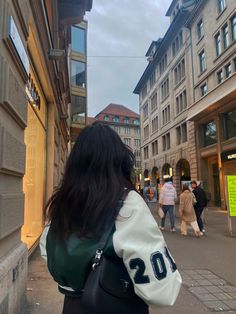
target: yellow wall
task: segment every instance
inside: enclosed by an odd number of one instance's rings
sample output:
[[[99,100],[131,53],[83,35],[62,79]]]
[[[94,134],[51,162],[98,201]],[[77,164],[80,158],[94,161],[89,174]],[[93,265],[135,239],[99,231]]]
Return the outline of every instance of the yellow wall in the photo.
[[[25,205],[24,224],[22,230],[22,241],[26,243],[29,249],[33,245],[40,235],[43,227],[43,207],[45,203],[45,190],[46,168],[46,114],[47,108],[42,94],[34,76],[31,74],[32,77],[40,96],[41,101],[40,110],[36,109],[33,104],[28,104],[28,108],[27,127],[25,131],[26,157],[26,170],[23,182],[23,190],[25,194]]]

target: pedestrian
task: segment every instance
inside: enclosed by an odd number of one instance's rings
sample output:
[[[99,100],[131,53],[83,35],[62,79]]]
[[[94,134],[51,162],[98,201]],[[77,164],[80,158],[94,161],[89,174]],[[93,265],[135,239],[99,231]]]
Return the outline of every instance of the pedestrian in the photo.
[[[203,235],[205,231],[203,223],[201,216],[205,207],[207,206],[207,198],[204,190],[199,186],[195,180],[194,180],[190,182],[190,185],[192,189],[193,194],[194,194],[196,199],[196,203],[194,206],[196,216],[198,225],[201,233],[201,235]]]
[[[50,223],[43,233],[40,244],[42,256],[46,257],[49,270],[54,279],[58,284],[59,291],[65,295],[64,301],[63,314],[94,314],[98,313],[107,314],[129,313],[148,314],[148,305],[161,306],[173,305],[178,295],[181,284],[181,277],[154,218],[142,197],[136,192],[131,179],[134,163],[134,156],[127,146],[123,143],[117,133],[108,126],[101,123],[96,122],[82,130],[69,156],[62,182],[49,201],[47,208],[47,215]],[[97,281],[91,280],[96,274],[100,276]]]
[[[196,200],[194,194],[190,191],[188,186],[185,183],[183,186],[182,192],[180,195],[179,212],[181,221],[181,225],[180,230],[181,228],[181,234],[185,236],[187,235],[187,224],[188,222],[191,226],[196,236],[199,237],[200,235],[200,230],[197,223],[196,218],[195,212],[193,207],[196,202]]]
[[[164,216],[161,220],[161,225],[160,229],[163,230],[165,229],[165,219],[168,212],[169,214],[170,221],[171,227],[171,232],[175,232],[176,231],[175,226],[174,207],[174,205],[177,199],[177,194],[172,182],[170,178],[169,177],[164,179],[164,184],[161,190],[159,200],[159,206],[163,208],[162,209],[164,214]]]

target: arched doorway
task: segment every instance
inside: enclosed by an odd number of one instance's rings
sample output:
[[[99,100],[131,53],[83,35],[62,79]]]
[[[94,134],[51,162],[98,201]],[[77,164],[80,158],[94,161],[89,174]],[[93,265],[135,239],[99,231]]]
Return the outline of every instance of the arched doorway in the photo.
[[[152,185],[153,185],[157,187],[160,183],[160,175],[157,167],[153,167],[151,174],[151,181]]]
[[[186,181],[190,181],[191,179],[190,169],[190,165],[188,161],[185,159],[180,159],[177,164],[176,167],[176,176],[177,190],[180,190],[182,187],[182,182]]]
[[[163,165],[162,170],[162,176],[164,180],[166,177],[169,177],[172,181],[173,177],[173,170],[170,164],[167,163]]]
[[[144,187],[150,185],[150,181],[149,170],[145,169],[144,172]]]

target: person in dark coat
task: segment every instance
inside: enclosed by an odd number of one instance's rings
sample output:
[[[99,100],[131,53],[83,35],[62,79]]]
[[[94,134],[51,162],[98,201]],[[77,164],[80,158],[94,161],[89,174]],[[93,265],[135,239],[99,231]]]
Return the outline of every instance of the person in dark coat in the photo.
[[[194,194],[196,199],[196,203],[194,206],[196,216],[199,227],[201,234],[202,235],[204,231],[204,227],[203,222],[201,216],[204,209],[207,205],[207,198],[204,190],[199,186],[198,186],[196,181],[191,181],[190,183],[192,190],[193,194]]]

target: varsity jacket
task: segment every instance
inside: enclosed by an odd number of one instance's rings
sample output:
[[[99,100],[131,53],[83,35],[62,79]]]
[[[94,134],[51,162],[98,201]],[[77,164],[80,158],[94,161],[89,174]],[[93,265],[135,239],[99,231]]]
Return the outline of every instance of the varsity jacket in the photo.
[[[116,220],[114,228],[104,252],[105,256],[115,261],[122,261],[133,283],[135,293],[145,302],[151,306],[162,306],[173,305],[178,295],[182,281],[174,260],[169,251],[157,224],[145,202],[139,194],[134,191],[130,191],[126,198],[122,207]],[[47,261],[49,270],[57,283],[61,292],[65,294],[73,294],[78,297],[80,296],[87,276],[91,268],[91,262],[95,254],[99,240],[97,239],[80,239],[72,234],[67,241],[63,241],[55,237],[49,226],[45,228],[40,241],[41,254]]]

